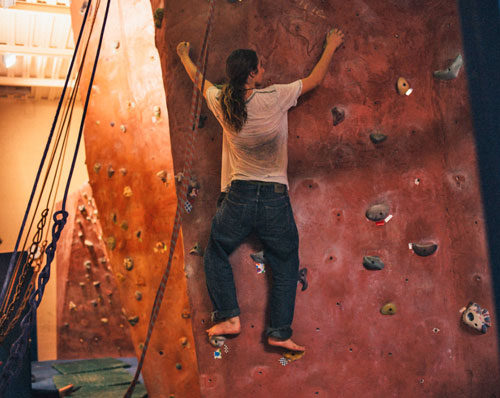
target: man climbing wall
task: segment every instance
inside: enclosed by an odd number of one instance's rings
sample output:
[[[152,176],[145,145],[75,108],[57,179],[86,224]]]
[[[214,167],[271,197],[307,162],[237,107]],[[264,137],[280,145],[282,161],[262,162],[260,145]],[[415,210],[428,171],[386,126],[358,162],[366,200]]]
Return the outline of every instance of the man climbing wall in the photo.
[[[255,231],[264,246],[264,255],[272,269],[273,283],[270,301],[270,323],[266,331],[268,344],[296,351],[305,351],[305,347],[297,344],[291,338],[299,262],[298,251],[299,247],[298,232],[295,224],[288,194],[287,162],[288,110],[297,104],[298,97],[317,87],[322,82],[335,51],[343,42],[344,35],[340,29],[333,29],[327,33],[325,48],[321,57],[309,76],[289,84],[272,85],[263,89],[264,68],[255,51],[240,49],[232,52],[226,62],[226,74],[229,82],[219,89],[206,79],[204,85],[196,76],[199,72],[189,56],[189,42],[181,42],[177,47],[177,52],[191,80],[197,82],[210,108],[223,128],[223,145],[221,183],[222,199],[212,222],[211,232],[204,259],[206,282],[214,310],[212,318],[217,323],[207,331],[213,345],[224,335],[238,335],[241,330],[240,315],[232,269],[228,257],[248,235]]]

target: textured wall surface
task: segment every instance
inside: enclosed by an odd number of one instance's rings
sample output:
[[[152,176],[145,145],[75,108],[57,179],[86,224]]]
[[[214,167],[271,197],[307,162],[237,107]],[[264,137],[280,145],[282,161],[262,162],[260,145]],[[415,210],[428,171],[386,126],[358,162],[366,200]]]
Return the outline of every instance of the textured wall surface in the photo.
[[[96,206],[98,210],[111,268],[117,281],[119,296],[128,325],[136,354],[140,355],[157,289],[167,261],[170,239],[176,206],[176,199],[166,103],[158,54],[154,44],[154,26],[150,2],[124,0],[111,2],[111,6],[84,131],[88,172]],[[183,264],[184,264],[182,235],[175,253],[164,302],[156,322],[143,369],[143,376],[149,395],[154,398],[166,398],[173,394],[179,397],[198,397],[199,393],[197,366]],[[72,15],[74,30],[78,32],[82,17],[79,12],[82,2],[72,2]],[[96,28],[89,51],[93,57],[97,43],[98,33]],[[96,26],[101,25],[105,2],[101,2]],[[85,67],[85,82],[88,83],[92,60]]]
[[[244,330],[239,337],[229,340],[221,359],[216,359],[203,331],[210,325],[211,305],[205,288],[202,258],[188,253],[197,242],[205,247],[219,189],[221,141],[221,129],[205,106],[203,112],[209,117],[197,136],[195,172],[202,189],[183,225],[186,268],[203,397],[268,397],[280,395],[342,397],[500,397],[497,333],[478,334],[461,323],[459,310],[473,300],[494,312],[490,276],[465,73],[450,81],[435,80],[433,71],[447,68],[462,48],[455,2],[442,0],[408,1],[355,0],[351,2],[312,0],[219,2],[211,41],[208,79],[215,83],[223,82],[225,57],[236,47],[254,47],[264,62],[268,83],[286,83],[306,76],[319,58],[327,29],[337,25],[346,32],[346,46],[338,51],[321,87],[302,98],[289,115],[289,162],[290,194],[301,239],[300,248],[301,267],[308,267],[309,289],[298,293],[294,324],[295,340],[308,346],[305,357],[284,367],[279,362],[282,353],[264,346],[262,335],[266,323],[268,274],[258,274],[249,254],[260,249],[258,241],[251,238],[232,255]],[[165,80],[175,172],[183,169],[184,137],[188,124],[192,86],[174,51],[178,41],[191,41],[193,59],[200,52],[209,4],[204,0],[153,2],[153,8],[166,7],[163,23],[156,35]],[[386,204],[394,218],[380,227],[365,217],[366,210],[373,204]],[[437,252],[422,258],[409,249],[409,243],[437,243]],[[361,263],[364,255],[378,255],[386,265],[382,271],[367,271]],[[405,77],[414,91],[410,96],[400,96],[395,89],[398,78]],[[334,127],[331,110],[334,106],[345,110],[345,120]],[[396,304],[397,314],[384,317],[379,310],[388,301]],[[372,132],[387,135],[386,141],[375,145],[369,137]]]
[[[58,274],[57,343],[57,359],[65,359],[116,357],[122,357],[135,355],[126,318],[122,311],[115,278],[107,256],[105,243],[102,239],[102,232],[97,211],[90,186],[86,183],[80,190],[71,195],[68,201],[69,216],[67,225],[58,244],[57,260],[60,265],[57,269]]]

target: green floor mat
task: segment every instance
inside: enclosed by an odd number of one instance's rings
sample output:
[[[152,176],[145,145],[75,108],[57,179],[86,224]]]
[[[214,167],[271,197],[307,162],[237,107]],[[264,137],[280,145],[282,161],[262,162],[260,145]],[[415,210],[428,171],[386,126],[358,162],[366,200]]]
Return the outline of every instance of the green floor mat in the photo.
[[[76,392],[72,393],[71,398],[122,398],[125,394],[129,386],[127,383],[127,385],[111,386],[96,387],[92,386],[83,386]],[[142,384],[137,384],[135,388],[133,393],[132,398],[142,398],[147,396],[147,392],[145,386]]]
[[[131,366],[126,363],[122,361],[113,358],[102,358],[98,359],[81,360],[73,362],[65,363],[54,364],[53,366],[56,370],[65,375],[70,374],[89,372],[111,369],[129,367]]]
[[[58,389],[71,384],[75,386],[82,386],[102,387],[130,384],[133,378],[133,376],[125,370],[121,369],[114,369],[112,370],[108,370],[96,372],[88,372],[76,374],[62,375],[57,375],[53,376],[53,381]]]

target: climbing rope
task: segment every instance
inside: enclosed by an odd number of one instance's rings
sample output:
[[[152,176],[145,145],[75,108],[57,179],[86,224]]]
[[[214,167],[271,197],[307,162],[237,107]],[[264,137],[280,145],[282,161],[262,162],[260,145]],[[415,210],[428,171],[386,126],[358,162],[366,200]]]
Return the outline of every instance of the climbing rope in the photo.
[[[189,213],[192,206],[187,199],[188,183],[191,178],[191,172],[194,153],[194,143],[201,112],[201,108],[208,58],[208,43],[212,28],[215,11],[215,0],[210,0],[210,4],[208,20],[201,52],[197,62],[197,70],[194,84],[191,107],[190,122],[191,127],[188,134],[186,146],[186,152],[181,185],[177,192],[178,198],[176,212],[171,238],[169,256],[166,267],[158,288],[152,310],[145,341],[144,340],[142,351],[134,377],[127,391],[123,398],[131,398],[140,374],[148,348],[155,323],[159,313],[166,288],[176,246],[182,221],[182,212]],[[201,77],[201,89],[197,88]]]
[[[20,323],[21,333],[12,345],[9,358],[3,367],[0,377],[0,397],[3,395],[10,381],[20,369],[22,360],[27,350],[29,333],[35,322],[35,315],[42,298],[47,283],[50,277],[50,266],[54,258],[58,240],[67,221],[68,215],[66,208],[66,203],[80,145],[82,136],[85,117],[88,107],[92,86],[95,76],[99,56],[110,6],[110,0],[108,0],[106,7],[90,80],[88,88],[77,140],[63,198],[61,209],[53,214],[52,241],[45,249],[46,259],[46,264],[38,276],[38,288],[29,295],[27,311]],[[63,99],[66,91],[86,23],[91,4],[90,0],[85,12],[82,24],[68,72],[49,137],[35,181],[18,237],[13,255],[12,255],[0,298],[3,303],[7,293],[8,285],[14,270],[14,261],[17,256],[19,245],[38,184],[40,177],[48,152],[59,116]],[[35,260],[36,249],[32,246],[30,250],[31,258]],[[40,244],[42,234],[38,230],[35,239]],[[82,56],[80,73],[85,60]],[[95,8],[94,21],[99,7]],[[48,209],[44,216],[41,220],[46,220]],[[90,31],[86,49],[90,40],[91,31]],[[45,221],[41,221],[44,226]],[[77,90],[77,84],[74,89]]]

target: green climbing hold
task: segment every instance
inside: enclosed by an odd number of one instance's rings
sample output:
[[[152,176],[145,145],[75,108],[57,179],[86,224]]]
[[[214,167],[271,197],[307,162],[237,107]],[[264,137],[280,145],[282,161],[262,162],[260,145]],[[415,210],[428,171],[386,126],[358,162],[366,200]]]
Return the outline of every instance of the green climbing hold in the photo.
[[[370,134],[370,139],[374,144],[378,144],[384,142],[387,138],[387,136],[383,134],[379,133],[374,133]]]
[[[397,311],[396,306],[395,304],[391,302],[384,305],[380,310],[382,314],[387,315],[392,315],[396,314]]]
[[[384,264],[378,256],[364,256],[363,259],[363,264],[366,269],[371,270],[381,270],[383,269],[385,265]]]
[[[159,29],[160,29],[162,25],[162,21],[164,16],[164,9],[162,8],[157,8],[154,13],[154,19],[155,27]]]

